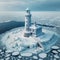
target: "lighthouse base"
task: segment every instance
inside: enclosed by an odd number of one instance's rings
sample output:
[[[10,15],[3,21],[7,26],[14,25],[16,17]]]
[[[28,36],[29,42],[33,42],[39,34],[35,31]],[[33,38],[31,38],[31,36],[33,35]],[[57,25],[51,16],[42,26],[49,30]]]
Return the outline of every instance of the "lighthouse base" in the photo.
[[[24,37],[28,37],[32,35],[31,31],[25,31],[24,33]]]

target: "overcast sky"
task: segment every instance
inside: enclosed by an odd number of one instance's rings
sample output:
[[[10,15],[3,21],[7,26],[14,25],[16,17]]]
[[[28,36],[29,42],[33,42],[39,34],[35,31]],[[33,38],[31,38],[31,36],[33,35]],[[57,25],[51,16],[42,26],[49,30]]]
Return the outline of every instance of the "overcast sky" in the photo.
[[[60,0],[0,0],[0,11],[24,11],[27,7],[34,11],[60,11]]]

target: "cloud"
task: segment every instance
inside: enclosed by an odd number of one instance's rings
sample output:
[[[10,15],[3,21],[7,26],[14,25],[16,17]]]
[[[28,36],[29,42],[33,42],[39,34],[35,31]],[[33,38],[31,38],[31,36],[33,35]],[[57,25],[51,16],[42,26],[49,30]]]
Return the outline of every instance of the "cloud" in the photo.
[[[55,10],[60,10],[60,0],[0,0],[0,12],[1,10],[3,11],[7,10],[5,11],[19,11],[23,10],[28,7],[32,9],[34,12],[34,10],[39,11],[53,11],[51,10],[55,11],[53,10],[57,11]]]

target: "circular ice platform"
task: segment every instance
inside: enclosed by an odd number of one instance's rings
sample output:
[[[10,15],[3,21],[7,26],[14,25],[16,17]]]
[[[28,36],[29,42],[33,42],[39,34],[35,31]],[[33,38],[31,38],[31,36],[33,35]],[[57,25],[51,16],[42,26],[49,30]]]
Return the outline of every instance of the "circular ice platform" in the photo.
[[[58,38],[53,32],[48,30],[42,29],[42,32],[43,34],[37,37],[32,36],[28,37],[24,37],[24,27],[18,27],[20,28],[16,28],[9,31],[4,34],[3,35],[1,40],[4,45],[6,46],[7,50],[18,51],[27,53],[25,52],[27,52],[31,53],[29,52],[33,53],[33,51],[36,51],[37,53],[42,52],[47,52],[51,47],[51,46],[55,44],[58,39]],[[36,48],[41,47],[38,49]],[[40,50],[41,50],[41,51],[40,52]]]

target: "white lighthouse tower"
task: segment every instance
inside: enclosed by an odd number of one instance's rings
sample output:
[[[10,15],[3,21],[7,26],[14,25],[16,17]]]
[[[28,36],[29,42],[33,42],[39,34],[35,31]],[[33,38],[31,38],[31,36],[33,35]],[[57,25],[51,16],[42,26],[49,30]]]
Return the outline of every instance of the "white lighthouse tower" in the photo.
[[[29,28],[31,25],[31,14],[29,9],[27,7],[25,17],[25,30],[29,31],[30,29]]]
[[[25,29],[24,36],[27,37],[31,35],[30,27],[31,25],[31,14],[29,9],[27,7],[25,17]]]

